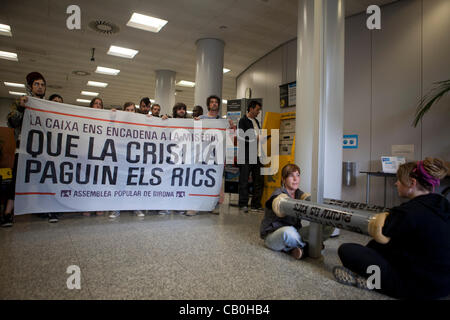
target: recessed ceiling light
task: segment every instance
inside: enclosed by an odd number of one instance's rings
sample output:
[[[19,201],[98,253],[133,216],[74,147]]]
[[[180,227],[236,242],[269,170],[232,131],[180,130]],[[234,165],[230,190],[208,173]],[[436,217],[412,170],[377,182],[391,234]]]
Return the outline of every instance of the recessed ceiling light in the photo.
[[[0,25],[0,35],[9,36],[11,37],[12,35],[11,31],[11,27],[9,25],[1,24]]]
[[[14,95],[16,95],[23,96],[28,94],[20,92],[9,91],[9,94]]]
[[[180,80],[182,81],[179,81],[176,85],[180,86],[189,87],[195,87],[195,82],[188,81],[184,80]]]
[[[189,114],[192,114],[194,112],[192,111],[185,111]]]
[[[223,68],[223,72],[224,74],[229,72],[230,71],[232,70],[225,68]]]
[[[72,71],[73,74],[80,76],[85,76],[90,75],[90,73],[85,71],[77,70],[76,71]]]
[[[7,86],[21,88],[25,88],[25,85],[23,84],[8,82],[4,82],[4,85]]]
[[[157,33],[158,32],[166,25],[168,21],[161,19],[137,13],[133,13],[131,18],[130,19],[127,24],[127,26],[136,28],[148,31]]]
[[[138,109],[140,109],[140,105],[137,103],[136,102],[135,107]]]
[[[111,75],[118,75],[120,72],[120,70],[116,69],[109,68],[105,67],[97,66],[97,68],[95,72],[97,73]]]
[[[225,104],[227,104],[227,100],[226,99],[222,99],[222,103]]]
[[[90,100],[82,99],[78,99],[75,101],[79,102],[84,103],[90,103]]]
[[[156,102],[155,101],[154,99],[150,99],[150,101],[152,104]]]
[[[111,45],[107,54],[115,56],[127,58],[131,59],[140,51],[131,49],[115,46]]]
[[[89,86],[100,87],[104,88],[108,86],[108,83],[99,82],[93,81],[88,81],[87,85]]]
[[[81,93],[82,95],[93,96],[95,97],[99,95],[99,93],[86,91],[81,91]]]
[[[0,51],[0,58],[13,61],[18,61],[18,58],[16,53],[8,52],[4,51]]]

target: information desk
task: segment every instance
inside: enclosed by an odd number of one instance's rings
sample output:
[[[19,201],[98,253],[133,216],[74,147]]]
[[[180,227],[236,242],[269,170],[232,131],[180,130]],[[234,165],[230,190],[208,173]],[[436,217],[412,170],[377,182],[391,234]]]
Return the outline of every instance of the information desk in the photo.
[[[384,199],[383,206],[386,207],[386,193],[387,179],[388,177],[392,177],[396,178],[396,174],[392,173],[376,172],[360,171],[360,173],[368,174],[367,175],[366,194],[366,204],[369,204],[370,198],[370,177],[373,176],[384,177]]]

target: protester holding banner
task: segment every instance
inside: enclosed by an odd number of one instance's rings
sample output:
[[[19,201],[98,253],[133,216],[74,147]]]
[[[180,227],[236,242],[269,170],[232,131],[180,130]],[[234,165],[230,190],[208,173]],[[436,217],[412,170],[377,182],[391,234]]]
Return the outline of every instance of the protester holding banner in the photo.
[[[49,101],[55,101],[53,102],[63,103],[63,98],[58,94],[53,94],[49,97]]]
[[[447,175],[448,169],[442,160],[435,158],[426,158],[425,160],[403,164],[398,168],[396,187],[400,197],[408,198],[409,201],[389,210],[382,231],[383,238],[377,241],[372,239],[366,246],[354,243],[343,244],[338,248],[338,253],[343,265],[334,268],[333,273],[338,282],[367,289],[368,270],[370,266],[378,266],[380,277],[379,287],[374,288],[380,292],[396,298],[421,299],[436,299],[450,295],[450,202],[440,194],[434,192],[440,181]]]
[[[153,104],[151,108],[151,116],[158,117],[160,117],[160,112],[161,108],[159,104]]]
[[[29,100],[25,95],[12,105],[11,110],[7,117],[7,122],[8,126],[14,129],[16,144],[16,149],[14,165],[12,175],[12,180],[7,193],[7,203],[4,214],[3,214],[1,223],[3,227],[8,227],[13,225],[13,214],[15,195],[15,189],[17,172],[18,158],[18,152],[20,145],[20,137],[25,109],[25,103]],[[42,74],[35,72],[31,72],[26,76],[27,88],[27,92],[32,96],[37,98],[44,99],[46,90],[46,81]],[[55,213],[49,213],[49,222],[57,222],[58,220]]]
[[[89,105],[90,108],[99,109],[104,109],[103,102],[103,100],[102,99],[98,97],[94,97],[91,101]],[[97,216],[101,216],[105,213],[101,211],[97,211],[96,214]],[[82,214],[87,217],[88,217],[92,214],[89,212],[83,212]]]
[[[96,97],[92,99],[89,106],[90,108],[99,109],[104,109],[103,102],[101,98]]]
[[[127,112],[131,112],[136,113],[136,107],[134,103],[132,102],[126,102],[123,107],[123,111]],[[120,216],[120,212],[119,210],[115,210],[114,212],[113,210],[109,216],[109,218],[114,219],[119,217]],[[134,210],[134,213],[139,217],[143,217],[146,215],[140,210]]]
[[[139,108],[138,112],[142,114],[149,114],[151,106],[151,102],[149,98],[147,97],[141,99]]]
[[[282,178],[281,187],[275,190],[265,205],[265,213],[260,228],[260,237],[264,240],[267,247],[275,251],[282,251],[288,253],[297,260],[304,258],[308,255],[308,245],[307,240],[309,231],[309,227],[302,228],[301,218],[289,216],[279,217],[272,208],[272,205],[278,196],[285,194],[294,199],[310,201],[310,194],[306,193],[299,189],[300,179],[300,168],[294,164],[288,164],[283,167],[281,174]],[[323,241],[329,238],[335,227],[323,226]]]
[[[193,118],[196,118],[202,115],[203,115],[203,108],[199,105],[198,105],[193,108],[193,112],[192,114]]]
[[[200,106],[196,106],[194,109],[198,107],[201,109],[201,114],[197,116],[197,113],[193,114],[194,120],[220,119],[219,113],[221,100],[218,96],[212,95],[207,98],[206,102],[208,113],[203,116],[203,110]],[[220,213],[219,205],[223,203],[224,199],[224,190],[222,185],[220,193],[219,200],[213,211],[210,212],[216,215]],[[185,213],[189,216],[194,216],[198,212],[190,210]],[[230,126],[233,127],[232,121],[230,119]]]

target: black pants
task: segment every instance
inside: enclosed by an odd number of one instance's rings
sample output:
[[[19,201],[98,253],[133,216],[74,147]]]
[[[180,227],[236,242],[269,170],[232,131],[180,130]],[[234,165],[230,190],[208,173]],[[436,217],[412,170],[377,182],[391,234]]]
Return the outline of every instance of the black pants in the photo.
[[[12,172],[12,179],[7,189],[7,199],[10,200],[14,200],[15,198],[15,189],[17,172],[18,160],[18,153],[16,153],[15,156],[14,164]]]
[[[411,291],[411,287],[398,271],[392,265],[386,258],[383,245],[380,244],[373,240],[371,240],[366,247],[359,244],[350,243],[342,244],[338,250],[338,254],[344,266],[363,277],[367,278],[374,274],[371,272],[367,273],[367,268],[372,265],[379,266],[381,275],[380,290],[374,289],[380,292],[395,298],[404,298],[413,297],[415,294]]]
[[[251,208],[257,208],[261,207],[261,201],[263,185],[263,178],[260,173],[261,165],[258,160],[258,164],[244,164],[239,166],[240,171],[239,174],[239,207],[248,206],[249,194],[249,185],[248,181],[250,174],[252,175],[253,185],[253,194],[251,204]]]

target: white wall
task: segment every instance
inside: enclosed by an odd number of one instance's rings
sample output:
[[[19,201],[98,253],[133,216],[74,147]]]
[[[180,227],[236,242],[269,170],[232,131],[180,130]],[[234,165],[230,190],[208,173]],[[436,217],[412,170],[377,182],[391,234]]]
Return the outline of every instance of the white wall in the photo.
[[[359,149],[344,149],[342,161],[354,161],[357,165],[357,181],[355,187],[343,187],[342,199],[363,202],[366,196],[366,176],[358,171],[381,171],[381,156],[391,154],[391,145],[414,144],[414,161],[429,156],[438,156],[450,162],[450,95],[443,98],[426,116],[416,129],[411,126],[418,100],[423,96],[435,81],[450,79],[450,34],[450,0],[404,0],[381,7],[381,30],[370,31],[366,27],[366,13],[346,18],[345,63],[344,125],[344,134],[357,134],[359,139]],[[263,111],[287,112],[293,109],[279,109],[279,85],[296,80],[296,38],[277,48],[256,62],[237,78],[237,98],[242,98],[247,87],[252,88],[254,98],[263,98]],[[373,177],[371,181],[370,203],[383,205],[383,178]],[[388,179],[387,194],[387,206],[392,206],[401,202],[396,193],[393,179]]]

